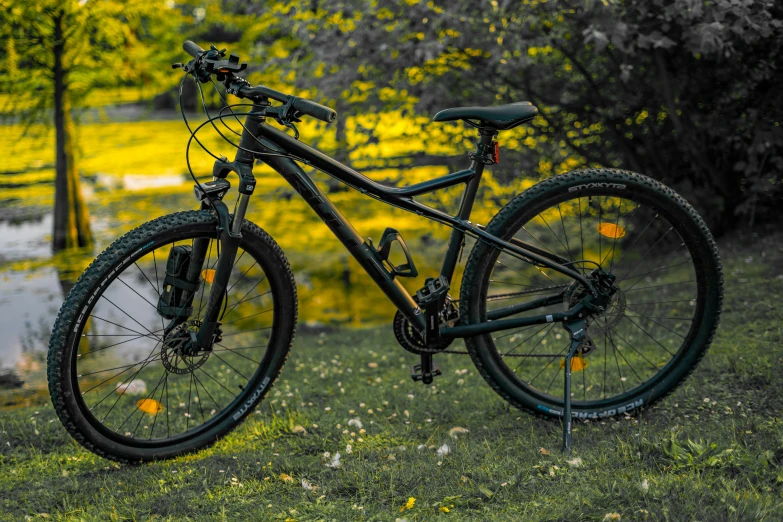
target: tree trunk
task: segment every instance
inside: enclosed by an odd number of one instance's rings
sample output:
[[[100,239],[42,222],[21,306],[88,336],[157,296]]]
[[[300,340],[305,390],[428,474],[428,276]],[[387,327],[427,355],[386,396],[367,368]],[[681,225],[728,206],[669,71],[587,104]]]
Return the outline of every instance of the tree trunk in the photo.
[[[80,181],[76,167],[73,137],[73,123],[70,112],[70,104],[68,95],[67,74],[63,64],[65,45],[63,34],[63,13],[61,12],[54,17],[54,36],[55,42],[53,48],[54,65],[53,69],[54,83],[54,118],[56,138],[55,179],[55,195],[53,235],[53,251],[90,246],[92,243],[92,236],[90,228],[88,210],[80,189]]]

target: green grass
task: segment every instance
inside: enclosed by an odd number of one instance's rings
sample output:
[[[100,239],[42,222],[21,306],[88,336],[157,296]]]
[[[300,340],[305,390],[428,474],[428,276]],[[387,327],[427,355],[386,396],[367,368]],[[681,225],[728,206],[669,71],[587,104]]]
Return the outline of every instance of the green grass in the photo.
[[[747,246],[723,246],[727,285],[724,317],[716,341],[697,371],[666,399],[639,415],[576,425],[574,455],[560,453],[560,423],[538,419],[509,408],[480,378],[466,355],[438,356],[443,373],[431,387],[411,382],[407,368],[417,358],[397,347],[390,328],[330,331],[299,336],[280,380],[256,413],[228,437],[207,451],[171,461],[138,466],[119,466],[84,451],[71,440],[47,403],[0,414],[0,519],[125,520],[431,520],[437,518],[457,520],[600,521],[619,515],[621,520],[783,520],[783,433],[780,416],[783,400],[780,297],[783,289],[780,236]],[[336,452],[341,453],[341,467],[326,467]],[[458,427],[469,431],[452,438],[448,433]],[[347,421],[360,418],[364,433]],[[450,448],[446,456],[436,453],[445,443]],[[413,496],[413,508],[400,511]],[[303,480],[318,488],[305,490]]]

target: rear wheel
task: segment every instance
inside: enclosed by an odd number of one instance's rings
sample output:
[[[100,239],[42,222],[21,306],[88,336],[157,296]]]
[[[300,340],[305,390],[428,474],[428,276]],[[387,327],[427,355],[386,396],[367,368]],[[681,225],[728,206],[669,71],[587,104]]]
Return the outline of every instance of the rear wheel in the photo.
[[[486,231],[504,239],[515,238],[539,249],[568,259],[570,266],[588,277],[597,268],[615,275],[618,289],[606,311],[587,320],[589,340],[572,363],[572,404],[574,417],[593,418],[617,415],[650,404],[672,390],[692,371],[709,346],[718,323],[722,300],[722,274],[717,248],[704,222],[686,201],[670,189],[652,179],[625,171],[601,169],[574,172],[543,181],[512,200],[490,222]],[[562,416],[564,360],[570,341],[566,331],[557,322],[475,336],[466,340],[469,352],[480,373],[502,397],[520,409],[553,417]],[[536,316],[570,309],[583,297],[581,285],[554,270],[532,265],[483,243],[477,243],[467,263],[461,291],[461,314],[464,323],[486,322],[488,312],[547,296],[560,296],[556,304],[523,313]]]
[[[242,230],[243,237],[231,272],[221,312],[220,337],[210,349],[194,354],[183,354],[179,347],[199,325],[209,295],[220,243],[216,237],[217,218],[208,211],[189,211],[165,216],[145,224],[118,239],[92,263],[72,289],[60,311],[51,338],[48,357],[49,388],[57,414],[74,438],[88,449],[104,457],[122,461],[141,461],[170,458],[208,446],[230,431],[262,400],[281,370],[289,352],[297,316],[296,286],[288,263],[275,241],[257,226],[245,221]],[[163,285],[168,254],[174,246],[192,246],[195,239],[208,240],[207,252],[189,319],[165,334],[169,322],[156,309]]]

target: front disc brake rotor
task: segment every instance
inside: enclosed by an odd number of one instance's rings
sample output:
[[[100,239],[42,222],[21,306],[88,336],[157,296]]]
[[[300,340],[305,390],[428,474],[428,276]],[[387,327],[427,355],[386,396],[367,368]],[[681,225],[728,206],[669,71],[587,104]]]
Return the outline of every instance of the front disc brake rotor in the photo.
[[[168,337],[163,343],[161,350],[161,362],[170,373],[181,374],[191,373],[203,365],[208,358],[211,352],[206,350],[190,355],[184,355],[185,348],[192,342],[190,332],[197,332],[201,325],[201,321],[193,319],[186,322],[174,329]]]

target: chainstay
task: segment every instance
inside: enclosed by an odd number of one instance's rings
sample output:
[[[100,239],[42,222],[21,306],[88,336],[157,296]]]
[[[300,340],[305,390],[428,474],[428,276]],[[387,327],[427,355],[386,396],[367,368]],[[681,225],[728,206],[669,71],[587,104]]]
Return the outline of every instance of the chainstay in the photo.
[[[570,285],[557,285],[510,293],[488,296],[487,300],[490,301],[496,299],[526,295],[561,289],[564,289]],[[441,350],[427,348],[417,347],[417,352],[421,354],[441,354],[441,353],[466,355],[469,353],[464,350],[451,350],[447,349]],[[542,358],[553,358],[561,356],[563,354],[538,354],[534,355],[512,354],[508,354],[501,357],[519,357]],[[457,302],[458,300],[453,301]]]
[[[501,355],[502,358],[509,357],[517,357],[540,358],[550,358],[562,357],[566,354],[537,354],[533,355],[519,354],[507,354],[505,355]],[[426,353],[439,354],[443,353],[452,354],[468,354],[468,351],[452,350],[439,350],[441,351],[426,349],[420,349],[421,353]]]

